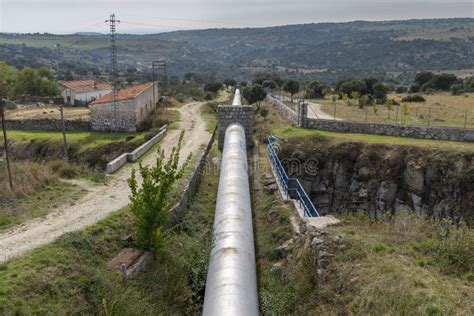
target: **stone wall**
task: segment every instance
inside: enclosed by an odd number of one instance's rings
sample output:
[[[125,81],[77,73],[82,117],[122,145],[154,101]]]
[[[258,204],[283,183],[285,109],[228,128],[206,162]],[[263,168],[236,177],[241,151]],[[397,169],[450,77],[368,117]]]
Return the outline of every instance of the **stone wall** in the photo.
[[[182,215],[188,204],[195,194],[199,184],[199,182],[205,170],[206,166],[207,158],[210,151],[214,142],[217,131],[217,129],[215,129],[209,142],[206,148],[197,162],[194,169],[190,180],[186,187],[183,191],[180,199],[176,205],[169,211],[172,219],[170,224],[174,225],[178,222]]]
[[[294,110],[288,106],[283,102],[277,99],[273,96],[269,94],[267,96],[267,101],[271,102],[275,107],[283,116],[283,117],[291,122],[296,126],[298,126],[298,115],[297,111]]]
[[[312,119],[307,119],[306,128],[337,132],[352,133],[361,133],[382,135],[391,136],[398,136],[418,138],[441,140],[461,141],[474,142],[474,129],[453,128],[445,127],[414,126],[410,126],[389,124],[383,124],[359,122]]]
[[[253,130],[253,110],[252,106],[247,106],[219,105],[218,110],[218,124],[217,128],[218,132],[218,145],[221,150],[224,144],[225,132],[228,126],[233,123],[240,123],[244,128],[246,136],[246,141],[247,147],[251,147],[253,142],[252,140]]]
[[[24,120],[6,120],[5,123],[7,129],[26,130],[31,130],[54,131],[62,131],[62,124],[61,120],[57,119],[26,119]],[[89,121],[77,120],[64,120],[66,131],[91,131],[91,126]]]
[[[19,103],[34,103],[39,102],[47,104],[55,104],[57,105],[64,104],[64,100],[63,97],[59,96],[55,97],[32,96],[28,95],[21,95],[16,97],[16,102]]]
[[[89,105],[91,112],[91,124],[92,130],[97,131],[111,131],[111,124],[114,124],[114,113],[112,103],[104,103],[100,104]],[[118,120],[117,125],[117,130],[120,131],[132,132],[136,132],[137,126],[134,102],[133,99],[123,100],[117,101],[117,116]]]

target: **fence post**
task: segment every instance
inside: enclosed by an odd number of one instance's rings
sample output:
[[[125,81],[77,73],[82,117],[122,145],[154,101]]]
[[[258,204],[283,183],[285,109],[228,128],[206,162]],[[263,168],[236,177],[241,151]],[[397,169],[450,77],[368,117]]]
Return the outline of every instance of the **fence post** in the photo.
[[[334,120],[336,120],[336,103],[337,102],[333,101],[334,113]]]
[[[366,123],[368,119],[368,108],[369,107],[365,106],[365,119]]]
[[[398,105],[396,113],[396,117],[395,122],[398,123],[398,115],[399,111],[399,107]]]
[[[468,110],[466,110],[465,113],[464,128],[468,127],[467,126],[467,120],[468,114]]]
[[[431,115],[432,109],[430,106],[429,110],[428,125],[429,126],[431,126]]]

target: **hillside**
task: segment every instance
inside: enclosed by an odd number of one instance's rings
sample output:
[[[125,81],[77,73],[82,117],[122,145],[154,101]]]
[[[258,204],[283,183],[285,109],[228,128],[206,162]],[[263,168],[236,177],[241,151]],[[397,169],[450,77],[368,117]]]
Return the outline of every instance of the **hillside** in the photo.
[[[302,78],[313,78],[331,81],[347,77],[375,76],[405,82],[413,77],[414,72],[422,70],[444,70],[461,74],[473,74],[474,18],[453,19],[440,19],[373,22],[358,21],[347,23],[323,23],[261,28],[227,29],[213,29],[190,31],[181,31],[149,35],[120,35],[118,43],[119,59],[124,69],[131,67],[146,69],[153,59],[164,58],[168,61],[169,72],[174,75],[182,75],[188,72],[215,74],[219,77],[247,78],[257,71],[271,70]],[[46,62],[62,72],[66,67],[77,68],[77,61],[87,71],[105,68],[108,56],[108,37],[103,35],[81,34],[68,35],[36,34],[18,35],[0,34],[0,43],[12,49],[19,50],[24,54],[37,56],[36,63]],[[28,65],[27,61],[0,45],[0,58],[18,66]],[[75,65],[60,65],[64,61]]]

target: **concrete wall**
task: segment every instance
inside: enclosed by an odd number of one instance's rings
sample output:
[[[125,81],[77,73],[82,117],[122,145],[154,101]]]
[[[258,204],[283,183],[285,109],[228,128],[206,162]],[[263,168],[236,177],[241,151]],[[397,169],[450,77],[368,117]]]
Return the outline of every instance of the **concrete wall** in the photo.
[[[307,119],[307,128],[329,131],[351,133],[361,133],[394,136],[399,136],[428,139],[441,140],[461,141],[474,142],[474,129],[452,128],[444,127],[410,126],[386,124],[367,123],[361,122],[339,121],[327,120]]]
[[[111,89],[108,89],[104,90],[97,90],[88,92],[78,93],[75,94],[75,99],[73,100],[78,100],[88,102],[98,99],[107,94],[112,92],[112,90]]]
[[[146,119],[150,113],[156,109],[156,103],[159,97],[158,92],[158,87],[156,82],[153,87],[149,87],[151,88],[145,90],[141,93],[135,98],[135,104],[136,124],[138,125]],[[155,94],[153,94],[153,88],[155,89]]]
[[[218,124],[217,128],[218,132],[218,146],[222,149],[224,143],[225,133],[228,126],[233,123],[239,123],[243,126],[245,130],[247,147],[251,147],[253,143],[252,137],[253,131],[253,110],[252,106],[242,106],[222,105],[218,105]]]
[[[24,120],[6,120],[5,123],[7,129],[26,130],[31,130],[54,131],[62,131],[62,124],[61,120],[57,119],[26,119]],[[65,120],[65,129],[68,131],[90,131],[91,127],[90,122],[86,121],[78,120]]]
[[[116,158],[107,164],[106,171],[109,175],[120,169],[127,161],[132,162],[136,161],[148,151],[157,143],[163,138],[167,131],[168,125],[165,125],[160,128],[160,131],[156,135],[146,142],[140,146],[131,153],[125,153]]]
[[[97,131],[111,131],[111,126],[114,122],[114,115],[112,103],[104,103],[100,104],[89,105],[91,112],[91,124],[92,130]],[[124,100],[117,101],[117,130],[122,131],[132,132],[136,132],[137,126],[135,112],[134,99],[128,99]]]
[[[267,101],[271,102],[275,107],[283,116],[286,119],[291,122],[296,126],[298,125],[298,116],[297,112],[288,106],[283,102],[277,99],[273,96],[269,94],[267,96]]]

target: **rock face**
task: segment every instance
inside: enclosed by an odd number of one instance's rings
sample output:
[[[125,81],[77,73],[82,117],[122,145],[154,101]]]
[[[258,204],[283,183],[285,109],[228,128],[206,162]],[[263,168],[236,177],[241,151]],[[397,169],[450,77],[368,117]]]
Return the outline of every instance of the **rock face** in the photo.
[[[402,146],[370,145],[352,142],[333,145],[319,139],[299,139],[283,145],[280,155],[283,162],[300,163],[299,169],[288,166],[287,170],[291,176],[298,176],[313,202],[322,214],[347,213],[365,214],[372,218],[384,218],[388,212],[393,214],[405,210],[413,211],[435,217],[449,217],[455,220],[462,218],[472,221],[474,217],[474,153],[456,153],[430,149]],[[305,166],[311,161],[311,168]],[[314,161],[317,161],[316,172]]]

